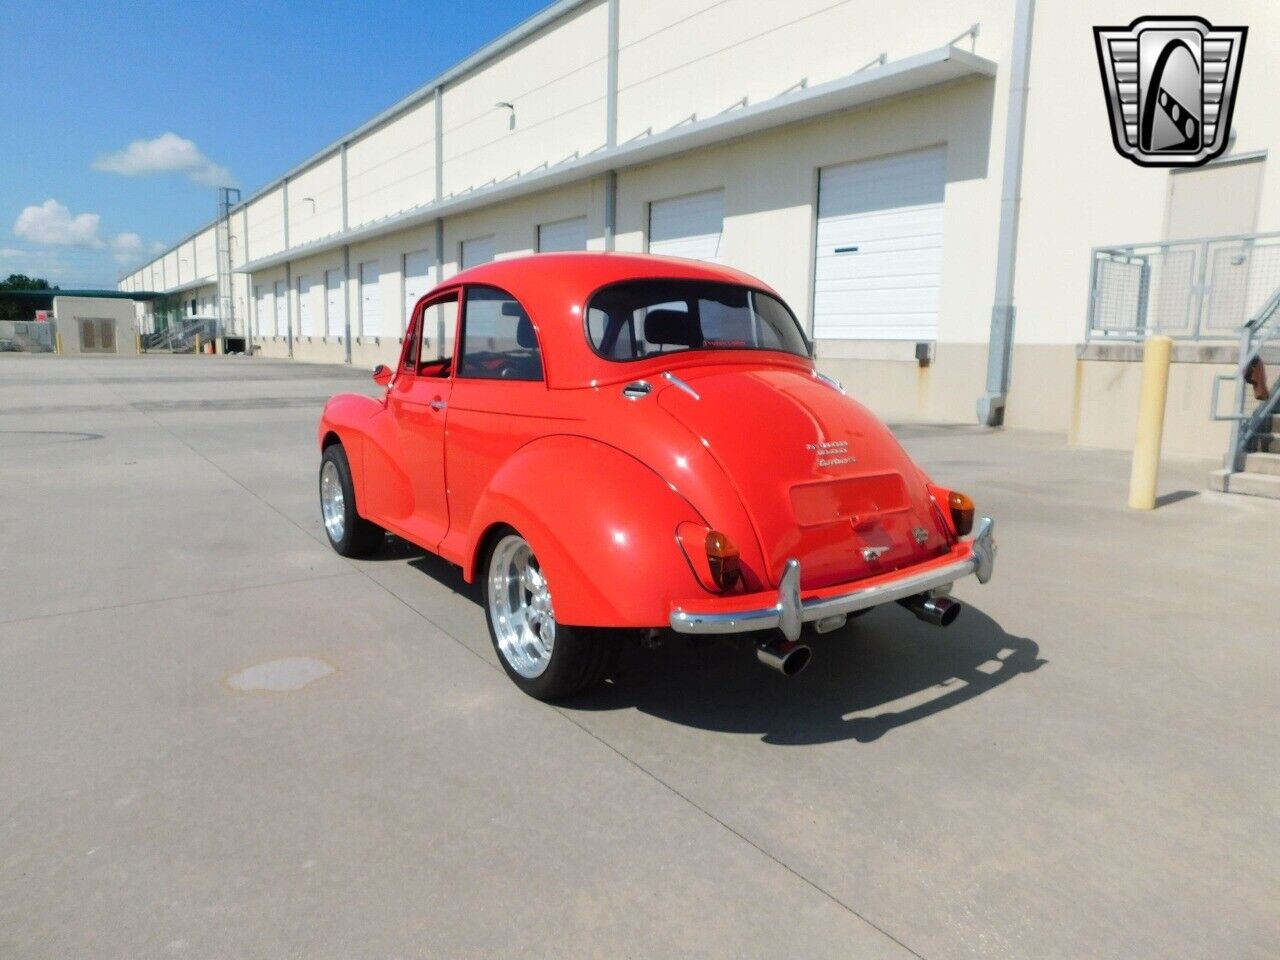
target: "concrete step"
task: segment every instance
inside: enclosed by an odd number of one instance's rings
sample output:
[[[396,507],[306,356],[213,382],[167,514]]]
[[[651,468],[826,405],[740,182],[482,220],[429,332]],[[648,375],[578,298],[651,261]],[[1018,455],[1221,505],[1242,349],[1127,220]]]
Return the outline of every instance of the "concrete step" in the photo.
[[[1224,470],[1215,470],[1210,473],[1209,480],[1210,489],[1228,493],[1241,494],[1280,500],[1280,475],[1266,474],[1250,472],[1232,472]]]
[[[1280,453],[1257,452],[1247,454],[1245,460],[1245,472],[1275,476],[1280,476]]]
[[[1253,436],[1251,443],[1251,447],[1254,452],[1280,454],[1280,433],[1264,433]]]

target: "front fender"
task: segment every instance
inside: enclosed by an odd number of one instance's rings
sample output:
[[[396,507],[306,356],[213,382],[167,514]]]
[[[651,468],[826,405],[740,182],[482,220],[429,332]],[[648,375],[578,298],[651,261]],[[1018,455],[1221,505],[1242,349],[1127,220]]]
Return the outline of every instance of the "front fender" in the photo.
[[[667,624],[672,599],[707,592],[695,577],[676,540],[675,529],[683,521],[705,523],[696,510],[650,468],[614,447],[574,435],[540,438],[522,448],[501,467],[478,502],[471,526],[469,561],[463,566],[469,580],[475,577],[491,532],[503,524],[514,527],[530,544],[550,585],[557,621],[577,626],[658,627]]]
[[[323,449],[331,436],[336,436],[344,447],[352,473],[352,479],[358,502],[364,498],[364,438],[368,430],[371,418],[385,407],[382,401],[360,394],[337,394],[326,403],[318,424],[317,435],[319,446]]]

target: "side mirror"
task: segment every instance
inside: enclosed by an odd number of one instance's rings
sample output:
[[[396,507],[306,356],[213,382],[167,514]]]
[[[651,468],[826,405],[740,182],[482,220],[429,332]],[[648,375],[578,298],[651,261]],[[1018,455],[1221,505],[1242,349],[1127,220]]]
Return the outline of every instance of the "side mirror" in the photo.
[[[374,368],[372,375],[373,381],[378,385],[384,387],[388,385],[392,378],[392,372],[386,365],[380,364]]]

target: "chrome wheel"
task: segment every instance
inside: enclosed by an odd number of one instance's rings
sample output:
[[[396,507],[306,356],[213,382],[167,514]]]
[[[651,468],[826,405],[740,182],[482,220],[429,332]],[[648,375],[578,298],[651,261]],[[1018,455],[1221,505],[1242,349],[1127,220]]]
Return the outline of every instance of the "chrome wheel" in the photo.
[[[339,471],[336,464],[331,460],[324,460],[320,476],[320,495],[323,521],[330,539],[335,543],[341,543],[345,530],[345,496]]]
[[[489,566],[488,612],[500,653],[516,674],[531,679],[540,676],[548,667],[554,650],[556,625],[549,587],[527,542],[516,534],[503,537],[494,549]]]

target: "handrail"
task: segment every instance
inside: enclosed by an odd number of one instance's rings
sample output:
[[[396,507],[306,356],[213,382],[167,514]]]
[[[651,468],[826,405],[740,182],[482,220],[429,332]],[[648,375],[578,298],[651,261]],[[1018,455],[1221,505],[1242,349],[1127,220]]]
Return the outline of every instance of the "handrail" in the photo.
[[[1258,406],[1251,412],[1246,412],[1249,399],[1249,385],[1246,381],[1247,374],[1269,341],[1280,337],[1280,287],[1276,288],[1258,312],[1243,327],[1240,338],[1239,362],[1235,373],[1215,376],[1211,401],[1211,418],[1218,421],[1229,420],[1232,424],[1228,448],[1223,467],[1234,472],[1242,470],[1251,445],[1280,406],[1280,374],[1269,388],[1269,399]],[[1221,416],[1217,411],[1219,387],[1222,382],[1234,380],[1236,385],[1235,413]]]

